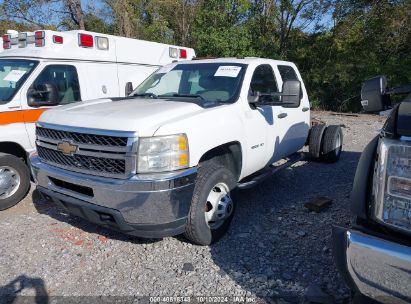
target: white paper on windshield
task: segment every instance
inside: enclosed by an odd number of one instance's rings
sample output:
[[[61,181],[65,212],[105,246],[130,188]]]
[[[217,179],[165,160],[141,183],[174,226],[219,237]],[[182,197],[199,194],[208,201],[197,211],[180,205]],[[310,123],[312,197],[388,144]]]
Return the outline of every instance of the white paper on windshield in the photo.
[[[237,77],[240,71],[241,71],[241,67],[237,66],[220,66],[217,70],[214,75],[216,77]]]
[[[8,73],[8,74],[3,80],[5,81],[18,82],[21,78],[26,72],[27,71],[19,70],[13,70]]]

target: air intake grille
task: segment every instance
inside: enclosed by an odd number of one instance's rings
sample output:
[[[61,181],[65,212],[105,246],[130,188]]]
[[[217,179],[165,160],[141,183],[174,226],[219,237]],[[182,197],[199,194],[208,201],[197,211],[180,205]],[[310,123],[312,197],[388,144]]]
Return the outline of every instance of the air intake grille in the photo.
[[[81,133],[58,130],[40,127],[36,127],[36,135],[39,136],[56,140],[60,140],[64,139],[73,141],[75,143],[93,145],[97,145],[113,147],[123,147],[127,146],[128,137],[122,137],[102,135],[87,134]]]
[[[39,157],[43,160],[48,163],[54,164],[58,166],[62,166],[69,169],[72,168],[83,171],[91,171],[98,175],[111,174],[118,174],[124,175],[126,172],[126,164],[125,159],[114,159],[98,157],[88,156],[84,155],[76,154],[72,156],[64,155],[62,152],[46,148],[41,146],[37,146]]]

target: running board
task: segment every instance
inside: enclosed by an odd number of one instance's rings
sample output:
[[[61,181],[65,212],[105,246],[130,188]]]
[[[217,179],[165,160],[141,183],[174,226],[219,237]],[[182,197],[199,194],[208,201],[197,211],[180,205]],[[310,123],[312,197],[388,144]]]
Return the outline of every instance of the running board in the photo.
[[[271,176],[278,171],[285,168],[289,167],[297,162],[305,159],[305,154],[302,152],[297,152],[293,154],[272,164],[266,169],[259,174],[255,176],[252,175],[244,180],[243,182],[239,182],[236,186],[240,189],[247,189],[251,188],[260,183]]]

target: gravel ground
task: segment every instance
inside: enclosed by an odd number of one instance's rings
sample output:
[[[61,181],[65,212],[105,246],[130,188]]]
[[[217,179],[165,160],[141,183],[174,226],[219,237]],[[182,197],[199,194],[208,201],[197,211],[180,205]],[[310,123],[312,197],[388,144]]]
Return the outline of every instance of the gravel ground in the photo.
[[[43,200],[34,191],[21,203],[15,207],[0,213],[0,300],[9,301],[18,295],[31,296],[48,296],[48,301],[55,296],[188,296],[202,302],[194,296],[222,296],[221,300],[234,301],[233,296],[247,296],[255,302],[267,303],[303,303],[310,293],[322,298],[324,303],[344,302],[349,294],[334,266],[331,249],[331,225],[336,224],[348,226],[351,220],[349,212],[349,196],[356,167],[361,151],[382,125],[384,118],[369,115],[349,116],[317,112],[312,116],[329,124],[342,124],[344,134],[344,153],[337,164],[326,164],[302,161],[290,168],[280,171],[255,188],[241,191],[238,196],[238,209],[228,234],[218,243],[209,247],[199,247],[186,242],[183,237],[172,237],[159,240],[149,240],[130,237],[90,224],[84,220],[66,215],[51,203]],[[303,206],[308,200],[319,196],[327,196],[333,200],[332,206],[320,213],[308,212]]]

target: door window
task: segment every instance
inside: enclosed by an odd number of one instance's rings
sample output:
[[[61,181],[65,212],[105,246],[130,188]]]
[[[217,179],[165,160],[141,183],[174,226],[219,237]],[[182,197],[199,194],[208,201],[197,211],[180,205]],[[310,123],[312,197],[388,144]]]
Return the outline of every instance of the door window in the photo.
[[[32,106],[47,106],[67,104],[81,100],[80,89],[77,72],[75,67],[70,65],[50,65],[45,67],[43,71],[38,76],[29,89],[27,95],[28,104]]]
[[[280,97],[276,96],[271,96],[268,94],[278,92],[278,88],[277,84],[272,67],[269,65],[260,65],[255,69],[250,85],[250,96],[256,96],[260,95],[260,101],[267,101],[265,102],[274,101],[278,101]]]
[[[290,80],[298,80],[299,82],[299,79],[296,72],[293,67],[284,65],[279,65],[278,68],[279,72],[283,82]],[[303,91],[301,86],[300,88],[300,100],[298,103],[291,105],[284,105],[284,107],[299,107],[300,105],[301,98],[303,97]]]

